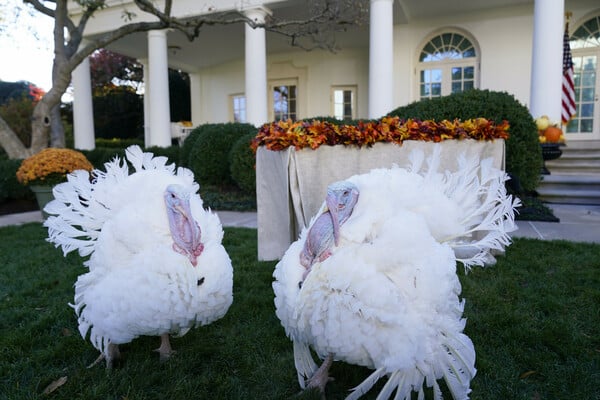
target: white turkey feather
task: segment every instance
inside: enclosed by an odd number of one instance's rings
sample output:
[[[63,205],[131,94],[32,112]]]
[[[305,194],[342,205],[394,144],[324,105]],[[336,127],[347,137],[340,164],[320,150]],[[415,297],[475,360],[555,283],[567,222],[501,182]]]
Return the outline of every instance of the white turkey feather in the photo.
[[[84,263],[90,271],[78,277],[72,306],[78,318],[80,334],[106,355],[108,345],[126,343],[141,335],[185,334],[190,328],[210,323],[224,316],[232,302],[232,268],[230,259],[222,245],[223,229],[217,214],[204,209],[192,171],[168,165],[166,157],[153,157],[152,153],[144,153],[137,145],[126,149],[126,161],[117,158],[105,164],[105,171],[94,170],[91,175],[81,170],[68,176],[68,181],[54,188],[55,199],[44,210],[51,215],[44,224],[48,229],[49,240],[66,253],[77,250],[81,256],[90,256]],[[165,194],[174,187],[189,206],[191,233],[197,225],[200,245],[190,254],[184,252],[178,242],[173,235]]]
[[[440,153],[437,149],[428,160],[419,151],[411,154],[409,168],[374,169],[368,173],[347,178],[348,187],[356,187],[359,194],[350,216],[340,224],[338,242],[329,249],[329,255],[307,267],[300,262],[309,233],[318,216],[331,208],[324,205],[287,251],[275,268],[273,285],[277,315],[294,345],[295,362],[301,388],[317,369],[310,352],[311,347],[321,359],[331,356],[336,360],[371,368],[376,370],[352,391],[347,399],[356,399],[368,391],[383,376],[389,377],[377,399],[410,399],[413,390],[420,399],[424,397],[424,387],[433,387],[434,397],[442,399],[438,381],[443,379],[455,400],[469,398],[471,380],[475,375],[475,353],[472,341],[462,333],[466,322],[462,316],[465,302],[460,299],[461,286],[456,273],[457,260],[468,267],[488,264],[494,260],[492,252],[501,251],[510,243],[509,233],[515,229],[514,208],[519,204],[505,190],[506,173],[491,166],[491,160],[480,161],[459,156],[457,172],[438,171]]]

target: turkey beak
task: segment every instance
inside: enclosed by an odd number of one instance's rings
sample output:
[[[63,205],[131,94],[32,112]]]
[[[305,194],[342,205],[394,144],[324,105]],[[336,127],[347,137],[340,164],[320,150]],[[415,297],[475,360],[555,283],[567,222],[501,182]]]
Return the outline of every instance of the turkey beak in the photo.
[[[337,197],[333,194],[328,194],[326,198],[326,205],[329,211],[332,220],[333,228],[334,243],[337,246],[339,242],[339,232],[340,228],[338,216],[338,201]]]

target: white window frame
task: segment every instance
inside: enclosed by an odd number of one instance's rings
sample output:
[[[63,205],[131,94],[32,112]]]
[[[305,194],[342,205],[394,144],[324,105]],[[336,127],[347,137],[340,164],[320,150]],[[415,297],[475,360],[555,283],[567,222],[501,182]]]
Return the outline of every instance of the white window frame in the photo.
[[[333,85],[330,90],[330,115],[334,117],[339,119],[336,113],[335,91],[351,91],[351,104],[350,102],[351,112],[350,119],[356,119],[358,114],[357,111],[357,85]]]
[[[456,67],[464,68],[467,67],[473,67],[473,88],[479,88],[480,62],[480,52],[479,47],[473,37],[469,34],[463,31],[455,29],[441,29],[429,35],[421,44],[417,49],[416,60],[419,60],[422,52],[426,45],[435,38],[446,33],[451,33],[460,35],[467,39],[471,44],[475,52],[475,57],[456,59],[444,59],[437,61],[430,61],[418,62],[415,71],[415,94],[414,98],[416,101],[427,98],[440,97],[438,96],[427,96],[421,97],[421,72],[428,70],[441,70],[442,75],[440,96],[445,96],[452,93],[452,69]]]
[[[299,101],[300,95],[298,83],[298,78],[290,78],[288,79],[278,79],[270,80],[268,86],[269,89],[268,94],[269,118],[271,121],[275,121],[274,98],[273,93],[275,87],[284,86],[295,86],[296,88],[295,109],[293,114],[295,115],[295,120],[299,119]]]
[[[600,21],[600,16],[592,14],[592,15],[582,18],[580,24],[577,28],[572,30],[571,45],[572,58],[587,57],[596,57],[595,86],[594,100],[591,102],[594,107],[592,119],[592,132],[580,132],[579,130],[573,131],[572,125],[577,122],[576,117],[570,122],[564,130],[567,136],[567,141],[572,139],[577,140],[600,140],[600,46],[594,44],[597,43],[586,39],[583,41],[573,39],[581,28],[587,29],[590,34],[596,34],[596,31],[591,32],[585,27],[589,21],[595,19]],[[575,73],[576,86],[575,90],[577,95],[582,95],[579,92],[580,87],[577,86],[577,70]],[[580,99],[577,97],[577,115],[580,115]],[[580,33],[578,36],[581,37]]]
[[[246,98],[245,93],[236,93],[229,95],[229,118],[231,122],[235,122],[246,123],[247,121],[247,111]],[[243,110],[243,118],[240,118],[240,120],[236,121],[236,99],[243,99],[244,103],[244,107],[240,109]]]

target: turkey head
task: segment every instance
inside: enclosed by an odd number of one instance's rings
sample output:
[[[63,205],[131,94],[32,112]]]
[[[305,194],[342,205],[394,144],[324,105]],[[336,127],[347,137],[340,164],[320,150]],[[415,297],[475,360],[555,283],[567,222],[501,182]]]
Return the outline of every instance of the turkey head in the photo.
[[[359,194],[358,188],[352,183],[348,181],[342,181],[331,184],[328,188],[325,202],[326,206],[325,211],[318,217],[308,231],[306,240],[300,256],[300,264],[306,268],[305,278],[314,263],[325,260],[331,253],[331,246],[339,244],[340,230],[341,225],[350,217],[355,206],[358,200]]]
[[[181,185],[173,184],[166,187],[164,195],[171,235],[173,239],[173,249],[177,252],[187,256],[193,266],[197,266],[197,258],[202,252],[204,247],[201,241],[201,229],[197,222],[193,219],[190,207],[190,193],[184,189]]]

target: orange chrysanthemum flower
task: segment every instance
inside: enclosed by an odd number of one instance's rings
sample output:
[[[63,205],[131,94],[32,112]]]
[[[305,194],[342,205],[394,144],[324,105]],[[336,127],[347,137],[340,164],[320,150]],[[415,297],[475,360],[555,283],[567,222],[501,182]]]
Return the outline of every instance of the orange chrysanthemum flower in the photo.
[[[29,157],[23,161],[16,174],[18,181],[24,185],[53,185],[61,182],[66,181],[66,175],[76,170],[81,170],[91,171],[93,166],[82,153],[74,150],[61,148],[47,148]]]

